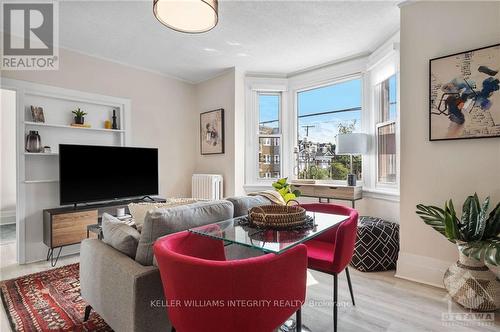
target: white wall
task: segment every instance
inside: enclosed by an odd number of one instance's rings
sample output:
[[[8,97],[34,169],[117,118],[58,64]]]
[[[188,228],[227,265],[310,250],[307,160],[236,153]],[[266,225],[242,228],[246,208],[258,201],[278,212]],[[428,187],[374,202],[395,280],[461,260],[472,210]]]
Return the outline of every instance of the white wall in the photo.
[[[491,196],[492,202],[500,202],[500,138],[432,142],[428,141],[429,110],[428,71],[429,59],[494,44],[500,42],[500,2],[470,2],[415,2],[401,8],[401,220],[401,254],[398,263],[397,275],[404,278],[441,286],[444,271],[458,256],[456,248],[442,236],[421,221],[415,214],[415,205],[419,203],[442,205],[446,199],[453,198],[456,207],[460,207],[467,195],[477,192],[480,197]]]
[[[160,195],[169,197],[176,196],[189,196],[191,191],[191,176],[194,166],[194,151],[198,145],[196,126],[193,122],[192,115],[195,103],[195,90],[194,85],[175,79],[70,51],[61,48],[59,70],[53,71],[3,71],[2,76],[10,78],[104,95],[127,98],[131,100],[131,140],[133,146],[159,147],[160,177]]]
[[[61,49],[59,53],[60,63],[58,71],[2,71],[2,76],[19,80],[103,95],[131,99],[131,142],[133,146],[159,147],[159,171],[160,195],[166,197],[189,197],[191,193],[191,176],[194,170],[195,160],[195,152],[199,143],[197,122],[192,121],[195,104],[195,89],[194,85],[161,75],[70,51]],[[44,259],[46,254],[40,230],[41,219],[38,224],[27,224],[25,231],[25,261],[30,262]],[[72,253],[73,248],[67,248],[62,254]],[[119,165],[126,161],[114,161]],[[50,209],[56,206],[45,206]]]
[[[0,142],[0,185],[1,189],[0,196],[0,224],[15,223],[16,195],[16,134],[15,130],[16,126],[16,95],[15,91],[0,89],[0,97],[1,101],[0,118],[1,133]]]

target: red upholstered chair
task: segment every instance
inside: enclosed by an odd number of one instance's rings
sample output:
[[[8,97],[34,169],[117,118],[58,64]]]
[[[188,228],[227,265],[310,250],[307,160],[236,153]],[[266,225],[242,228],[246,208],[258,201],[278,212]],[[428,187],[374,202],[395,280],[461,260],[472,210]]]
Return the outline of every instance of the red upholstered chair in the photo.
[[[305,300],[307,261],[306,246],[299,245],[279,255],[271,254],[246,259],[226,261],[222,241],[208,238],[185,231],[167,236],[156,241],[153,248],[160,272],[167,304],[167,309],[170,320],[177,332],[224,331],[250,331],[271,332],[287,320],[293,313],[297,313],[297,324],[301,324],[300,309]]]
[[[326,203],[314,203],[310,204],[302,204],[300,205],[308,211],[344,215],[349,216],[349,219],[343,222],[338,226],[304,243],[306,244],[308,253],[308,268],[316,270],[333,275],[334,287],[334,292],[333,296],[334,302],[334,331],[337,331],[337,302],[338,274],[345,270],[352,302],[354,306],[355,304],[352,287],[348,267],[354,252],[357,230],[358,214],[356,210],[347,207]]]

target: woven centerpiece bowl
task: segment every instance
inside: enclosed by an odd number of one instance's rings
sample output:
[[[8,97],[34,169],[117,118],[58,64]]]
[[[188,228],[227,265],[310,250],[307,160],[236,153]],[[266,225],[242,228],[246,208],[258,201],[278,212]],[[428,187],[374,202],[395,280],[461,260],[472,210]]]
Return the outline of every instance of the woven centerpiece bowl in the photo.
[[[264,205],[262,206],[257,206],[250,209],[248,216],[251,223],[255,226],[260,228],[283,229],[288,229],[301,226],[307,223],[306,210],[298,205],[291,206],[287,205]]]

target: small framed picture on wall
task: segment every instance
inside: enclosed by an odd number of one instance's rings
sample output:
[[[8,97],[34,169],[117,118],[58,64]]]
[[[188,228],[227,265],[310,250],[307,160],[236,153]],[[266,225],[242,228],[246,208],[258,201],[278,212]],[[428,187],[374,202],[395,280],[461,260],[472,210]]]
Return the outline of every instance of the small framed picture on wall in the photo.
[[[429,64],[429,95],[430,105],[429,118],[429,141],[494,137],[500,137],[500,48],[500,44],[490,46],[432,59]]]
[[[200,150],[202,155],[218,154],[222,154],[225,152],[224,149],[224,109],[223,108],[215,110],[206,112],[200,114]]]

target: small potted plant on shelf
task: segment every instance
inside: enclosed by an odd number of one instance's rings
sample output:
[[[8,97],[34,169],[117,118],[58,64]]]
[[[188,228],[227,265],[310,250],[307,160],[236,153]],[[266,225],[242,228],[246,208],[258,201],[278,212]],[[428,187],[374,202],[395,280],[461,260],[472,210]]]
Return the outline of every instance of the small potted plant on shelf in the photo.
[[[488,215],[489,201],[489,196],[481,205],[477,193],[467,197],[463,205],[461,218],[457,216],[452,200],[445,202],[444,209],[434,206],[428,206],[418,203],[416,212],[424,222],[432,227],[452,242],[458,246],[459,259],[456,263],[449,267],[444,276],[444,285],[454,301],[469,309],[485,311],[492,311],[500,308],[500,282],[493,272],[497,273],[500,265],[500,202]]]
[[[72,111],[72,113],[76,116],[74,117],[75,123],[75,124],[82,125],[84,124],[84,116],[87,115],[87,114],[78,107],[76,110]]]

